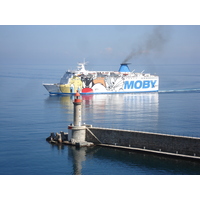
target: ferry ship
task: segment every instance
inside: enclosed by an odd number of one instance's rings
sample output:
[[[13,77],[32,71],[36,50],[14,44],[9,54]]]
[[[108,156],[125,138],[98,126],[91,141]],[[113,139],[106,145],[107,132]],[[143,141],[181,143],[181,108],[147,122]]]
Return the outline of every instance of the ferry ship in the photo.
[[[69,70],[65,72],[59,83],[43,83],[43,86],[46,88],[50,95],[57,95],[74,94],[77,90],[81,94],[93,94],[116,93],[126,93],[147,92],[158,92],[159,84],[159,77],[156,75],[152,75],[148,73],[143,73],[144,71],[140,73],[131,72],[129,68],[128,63],[122,63],[118,71],[90,71],[85,69],[86,62],[78,63],[77,69],[73,71]]]

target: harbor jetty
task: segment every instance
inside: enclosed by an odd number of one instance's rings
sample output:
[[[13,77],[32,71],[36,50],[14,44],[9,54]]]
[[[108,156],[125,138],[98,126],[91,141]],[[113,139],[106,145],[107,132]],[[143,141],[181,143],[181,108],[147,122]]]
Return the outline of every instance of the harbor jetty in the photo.
[[[200,138],[196,137],[192,137],[172,135],[166,134],[146,132],[138,131],[117,129],[105,128],[94,127],[91,125],[87,125],[82,123],[82,102],[80,94],[77,92],[74,97],[74,101],[73,102],[74,106],[74,110],[73,123],[68,126],[68,133],[63,132],[57,133],[51,133],[49,137],[45,139],[51,143],[57,144],[61,144],[74,145],[78,147],[98,145],[105,147],[115,148],[146,153],[151,153],[162,156],[170,156],[178,158],[197,160],[200,161]]]

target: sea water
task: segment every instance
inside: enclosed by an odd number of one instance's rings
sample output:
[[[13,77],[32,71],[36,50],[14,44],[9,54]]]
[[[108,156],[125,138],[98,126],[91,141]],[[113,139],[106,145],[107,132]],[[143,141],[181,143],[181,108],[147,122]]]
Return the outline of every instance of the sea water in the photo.
[[[0,175],[71,175],[75,174],[90,175],[151,175],[200,174],[200,163],[197,162],[146,154],[107,148],[97,146],[77,149],[73,146],[61,145],[60,146],[49,144],[45,139],[53,132],[68,131],[67,127],[73,120],[73,96],[50,96],[41,83],[57,83],[67,69],[66,66],[40,65],[0,65]],[[200,137],[200,108],[199,104],[200,98],[200,65],[158,65],[153,67],[145,66],[138,66],[139,71],[145,69],[145,72],[156,73],[160,78],[160,89],[158,93],[118,94],[86,95],[82,96],[82,118],[84,123],[91,124],[96,127],[104,127],[131,130],[145,131],[159,133],[188,136],[196,137]],[[112,69],[116,70],[117,66]]]

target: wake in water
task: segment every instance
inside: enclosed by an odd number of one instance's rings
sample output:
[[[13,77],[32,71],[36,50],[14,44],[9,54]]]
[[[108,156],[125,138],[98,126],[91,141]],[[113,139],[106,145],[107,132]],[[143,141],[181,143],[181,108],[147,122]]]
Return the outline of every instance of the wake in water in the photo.
[[[175,93],[182,92],[180,93],[191,92],[200,92],[200,88],[195,88],[191,89],[183,89],[169,90],[160,90],[157,92],[162,93]]]

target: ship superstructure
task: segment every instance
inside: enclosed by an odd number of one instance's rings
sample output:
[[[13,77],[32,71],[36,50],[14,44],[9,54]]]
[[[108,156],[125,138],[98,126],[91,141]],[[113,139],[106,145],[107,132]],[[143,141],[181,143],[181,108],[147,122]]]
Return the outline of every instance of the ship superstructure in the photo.
[[[49,84],[45,83],[43,84],[50,94],[75,94],[78,89],[78,93],[85,94],[120,93],[124,93],[147,92],[157,92],[159,87],[159,77],[156,75],[152,75],[148,73],[136,73],[133,71],[131,72],[128,66],[128,63],[122,63],[118,71],[90,71],[85,69],[86,62],[78,63],[77,70],[72,71],[70,70],[66,71],[63,77],[61,78],[60,83]]]

